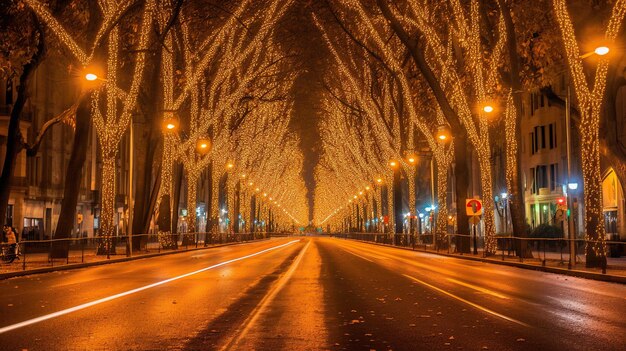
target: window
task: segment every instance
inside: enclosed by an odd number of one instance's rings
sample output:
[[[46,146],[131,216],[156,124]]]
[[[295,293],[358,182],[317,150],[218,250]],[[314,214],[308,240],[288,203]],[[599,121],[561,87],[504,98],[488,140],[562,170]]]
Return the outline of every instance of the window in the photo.
[[[531,154],[532,155],[534,155],[536,151],[535,146],[535,136],[534,132],[531,132],[530,135]]]
[[[545,143],[546,137],[546,130],[545,126],[541,126],[541,148],[544,149],[546,148],[546,141]]]
[[[560,183],[558,168],[558,164],[551,164],[550,167],[550,189],[551,191],[555,191]]]
[[[554,130],[553,129],[553,124],[550,124],[549,127],[549,148],[552,149],[555,147],[553,137]]]
[[[540,165],[536,167],[536,178],[537,190],[541,188],[547,188],[548,186],[548,181],[547,166],[543,165]]]
[[[5,223],[10,226],[13,226],[13,221],[14,205],[10,204],[7,207]]]
[[[539,148],[539,141],[538,143],[539,135],[539,128],[537,125],[534,129],[534,137],[535,135],[534,142],[535,152],[537,152]]]
[[[530,170],[531,180],[531,193],[534,194],[537,192],[536,189],[536,173],[535,168],[531,168]]]

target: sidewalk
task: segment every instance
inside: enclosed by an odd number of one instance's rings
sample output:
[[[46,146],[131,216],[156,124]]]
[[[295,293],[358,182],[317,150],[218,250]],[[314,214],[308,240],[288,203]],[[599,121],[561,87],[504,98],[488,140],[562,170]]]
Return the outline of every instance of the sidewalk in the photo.
[[[160,256],[219,247],[259,241],[268,239],[257,239],[250,241],[238,241],[223,243],[218,243],[205,246],[202,243],[186,246],[180,244],[178,249],[162,249],[159,244],[155,243],[148,244],[144,251],[133,252],[132,257],[126,257],[126,248],[123,244],[116,247],[116,255],[111,255],[109,259],[104,255],[96,255],[95,250],[91,248],[83,250],[71,249],[67,259],[50,259],[48,252],[32,253],[28,253],[12,263],[0,262],[0,280],[20,276],[34,274],[51,272],[61,270],[73,269],[106,264],[115,263]]]

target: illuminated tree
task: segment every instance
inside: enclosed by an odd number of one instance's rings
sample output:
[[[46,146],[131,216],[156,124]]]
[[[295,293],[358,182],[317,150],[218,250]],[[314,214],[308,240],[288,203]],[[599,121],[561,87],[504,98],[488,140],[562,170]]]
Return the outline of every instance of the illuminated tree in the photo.
[[[603,106],[610,57],[599,57],[592,84],[589,83],[585,74],[581,54],[565,0],[553,0],[554,8],[562,33],[565,48],[581,118],[579,128],[581,139],[581,158],[585,205],[586,212],[585,221],[587,245],[586,252],[586,263],[588,267],[606,267],[606,255],[605,232],[602,197],[602,183],[600,159],[600,147],[599,138],[601,110]],[[612,44],[619,33],[626,11],[626,0],[617,0],[614,5],[605,34],[605,41]]]
[[[122,16],[126,14],[133,2],[124,2],[120,3],[103,1],[97,4],[102,14],[102,22],[87,50],[77,43],[74,36],[52,15],[44,5],[35,0],[27,0],[28,4],[74,57],[84,68],[93,65],[95,60],[104,58],[106,62],[106,78],[95,77],[104,81],[101,88],[94,90],[92,97],[92,109],[94,125],[99,139],[99,145],[103,161],[102,178],[101,235],[105,237],[101,250],[114,251],[109,242],[114,230],[113,224],[115,209],[115,165],[119,142],[129,126],[132,113],[136,106],[137,96],[143,77],[147,47],[150,35],[149,31],[155,14],[155,2],[147,1],[141,14],[134,44],[136,52],[134,59],[134,68],[129,72],[131,80],[118,79],[118,71],[127,67],[121,67],[128,58],[119,56],[124,44],[120,43],[120,38],[125,34],[119,22]],[[105,102],[105,111],[100,110],[101,99]],[[101,47],[100,43],[106,43],[106,47]],[[105,95],[101,98],[103,90]]]

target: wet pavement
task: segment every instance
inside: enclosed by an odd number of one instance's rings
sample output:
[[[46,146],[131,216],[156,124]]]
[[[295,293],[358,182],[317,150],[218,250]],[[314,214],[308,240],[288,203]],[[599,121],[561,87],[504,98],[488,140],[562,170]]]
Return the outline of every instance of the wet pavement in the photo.
[[[22,277],[0,281],[0,350],[381,350],[626,350],[626,286],[391,248],[340,239],[307,237],[277,239],[68,271]]]

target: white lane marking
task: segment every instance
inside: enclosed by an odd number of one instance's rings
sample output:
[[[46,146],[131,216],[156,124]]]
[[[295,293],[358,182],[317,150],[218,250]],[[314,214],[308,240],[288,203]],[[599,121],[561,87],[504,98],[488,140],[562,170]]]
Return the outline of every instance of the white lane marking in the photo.
[[[210,270],[215,268],[246,259],[299,242],[299,240],[293,240],[284,244],[265,249],[252,254],[226,261],[175,277],[147,285],[124,292],[113,295],[80,305],[28,320],[18,323],[0,328],[0,334],[30,325],[61,316],[103,303],[110,301],[139,292],[190,276]]]
[[[509,297],[491,290],[478,286],[468,283],[463,282],[452,278],[445,278],[449,281],[457,284],[463,286],[494,296],[503,299],[509,299]]]
[[[373,263],[374,261],[364,257],[358,254],[351,252],[351,251],[344,248],[342,248],[344,251],[353,255],[360,258]]]
[[[246,336],[251,328],[256,322],[259,317],[282,289],[290,279],[293,274],[299,265],[305,253],[310,245],[311,241],[308,241],[305,247],[301,251],[298,256],[294,261],[289,269],[274,286],[272,289],[259,303],[248,319],[243,323],[244,327],[240,332],[235,332],[236,338],[227,343],[221,350],[237,349],[237,346],[242,339]]]
[[[465,303],[477,309],[495,316],[506,320],[523,326],[529,327],[531,326],[527,324],[507,316],[499,313],[477,304],[469,301],[453,294],[430,284],[423,281],[410,275],[402,274],[406,277],[412,280],[428,287],[464,303]]]

